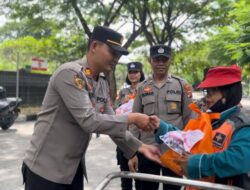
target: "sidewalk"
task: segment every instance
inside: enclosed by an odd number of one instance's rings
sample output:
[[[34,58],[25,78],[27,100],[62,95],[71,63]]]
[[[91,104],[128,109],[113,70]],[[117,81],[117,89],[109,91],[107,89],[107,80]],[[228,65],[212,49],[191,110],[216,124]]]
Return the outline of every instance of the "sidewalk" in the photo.
[[[24,122],[15,123],[9,130],[5,131],[0,130],[0,190],[23,190],[24,188],[22,182],[21,167],[26,149],[29,145],[32,133],[33,133],[34,121]],[[107,174],[115,171],[119,171],[119,167],[117,166],[116,155],[116,147],[110,138],[106,135],[102,135],[98,138],[96,138],[94,133],[92,139],[90,142],[86,156],[87,169],[88,173],[88,182],[84,178],[85,190],[93,190],[103,179]],[[120,179],[112,180],[112,183],[105,189],[114,190],[119,189],[120,185]]]

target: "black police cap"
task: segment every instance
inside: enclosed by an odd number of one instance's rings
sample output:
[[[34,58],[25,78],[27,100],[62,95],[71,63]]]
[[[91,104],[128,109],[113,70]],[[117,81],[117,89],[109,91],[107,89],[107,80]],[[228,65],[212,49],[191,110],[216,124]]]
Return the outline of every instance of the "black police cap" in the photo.
[[[150,57],[153,58],[160,56],[164,56],[165,57],[170,58],[172,53],[172,49],[168,46],[161,44],[157,44],[159,45],[151,46],[150,49]]]
[[[111,48],[115,51],[123,55],[127,55],[129,53],[126,49],[122,47],[123,36],[119,33],[107,27],[103,26],[96,26],[93,31],[91,37],[91,39],[100,41],[101,42],[105,43]]]
[[[131,62],[127,64],[127,68],[128,72],[131,71],[142,71],[142,64],[139,62]]]

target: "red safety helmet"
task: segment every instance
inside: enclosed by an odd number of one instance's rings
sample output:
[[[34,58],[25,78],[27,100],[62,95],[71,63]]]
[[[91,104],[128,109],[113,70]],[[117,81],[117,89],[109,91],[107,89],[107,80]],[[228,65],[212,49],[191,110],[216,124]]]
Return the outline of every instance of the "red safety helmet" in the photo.
[[[224,86],[238,82],[242,81],[241,80],[241,72],[242,74],[241,68],[235,64],[231,66],[220,66],[209,69],[206,75],[204,80],[197,86],[198,89],[203,88],[211,88]]]

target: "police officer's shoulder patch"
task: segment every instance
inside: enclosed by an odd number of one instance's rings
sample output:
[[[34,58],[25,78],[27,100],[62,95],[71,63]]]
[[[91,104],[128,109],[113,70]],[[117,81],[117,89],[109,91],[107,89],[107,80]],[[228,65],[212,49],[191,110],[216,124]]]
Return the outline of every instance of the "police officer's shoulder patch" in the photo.
[[[189,98],[192,98],[193,97],[192,92],[192,86],[184,79],[180,77],[173,75],[172,74],[172,78],[176,79],[181,85],[184,91]]]
[[[75,74],[73,78],[75,86],[80,89],[83,89],[85,86],[85,81],[82,79],[76,74],[76,76]]]

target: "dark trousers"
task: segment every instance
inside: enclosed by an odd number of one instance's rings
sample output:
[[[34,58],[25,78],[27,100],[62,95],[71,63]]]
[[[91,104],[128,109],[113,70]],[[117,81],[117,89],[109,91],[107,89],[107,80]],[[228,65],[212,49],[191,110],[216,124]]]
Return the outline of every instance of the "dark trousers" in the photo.
[[[165,176],[176,177],[180,177],[170,170],[166,168],[161,166],[158,164],[148,159],[143,155],[142,154],[138,154],[138,158],[139,162],[138,168],[140,173],[145,173],[149,174],[160,175],[160,171],[162,171],[162,175]],[[141,181],[140,185],[140,189],[136,189],[139,190],[158,190],[159,186],[159,183],[153,182]],[[180,190],[181,188],[181,186],[177,186],[168,184],[163,184],[163,190]]]
[[[22,169],[23,179],[23,180],[25,184],[25,190],[83,190],[83,171],[80,163],[76,173],[74,178],[72,184],[67,185],[63,184],[55,183],[41,177],[34,173],[23,163]]]
[[[118,165],[120,165],[120,170],[123,171],[129,171],[128,163],[128,159],[125,158],[122,151],[118,148],[117,149],[117,157]],[[122,190],[132,190],[133,188],[133,180],[131,179],[125,178],[121,178],[121,186]],[[136,190],[139,190],[140,185],[140,181],[136,180],[135,181],[135,186]]]

